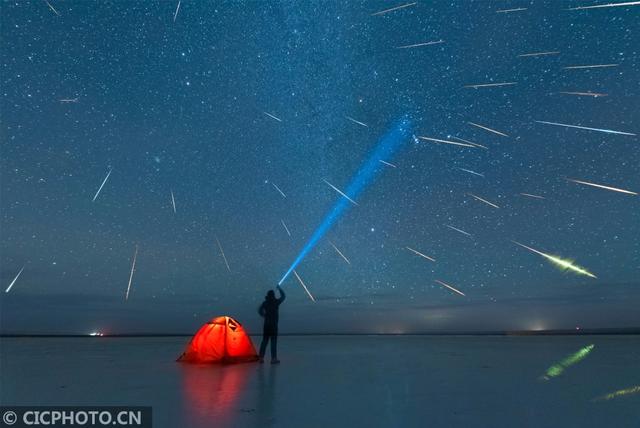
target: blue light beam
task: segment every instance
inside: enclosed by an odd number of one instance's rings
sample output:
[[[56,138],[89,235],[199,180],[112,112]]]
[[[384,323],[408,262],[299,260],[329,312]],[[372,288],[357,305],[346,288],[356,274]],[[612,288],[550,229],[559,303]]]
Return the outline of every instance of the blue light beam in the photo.
[[[409,119],[406,115],[397,121],[393,126],[381,139],[376,147],[368,159],[361,167],[352,180],[344,193],[354,201],[381,168],[379,160],[390,161],[392,156],[402,144],[411,134],[411,124]],[[330,229],[337,220],[352,204],[346,197],[342,196],[336,203],[313,234],[277,285],[281,285],[294,270],[316,245],[320,240]]]

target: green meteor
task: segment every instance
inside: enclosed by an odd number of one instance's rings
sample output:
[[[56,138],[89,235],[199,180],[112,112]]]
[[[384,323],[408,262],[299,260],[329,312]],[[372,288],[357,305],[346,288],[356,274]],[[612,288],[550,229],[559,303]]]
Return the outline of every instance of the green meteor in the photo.
[[[640,393],[640,385],[631,387],[615,391],[596,398],[592,401],[601,401],[606,400],[606,401],[622,396],[638,393]]]
[[[549,380],[562,374],[564,370],[582,360],[593,350],[595,345],[591,344],[568,356],[558,363],[555,364],[548,368],[546,372],[542,377],[543,380]]]
[[[595,275],[586,270],[586,269],[576,265],[569,259],[563,259],[559,257],[547,254],[543,252],[539,251],[520,243],[516,241],[511,241],[518,245],[533,252],[542,256],[560,268],[565,271],[570,270],[576,273],[594,278],[598,278]]]

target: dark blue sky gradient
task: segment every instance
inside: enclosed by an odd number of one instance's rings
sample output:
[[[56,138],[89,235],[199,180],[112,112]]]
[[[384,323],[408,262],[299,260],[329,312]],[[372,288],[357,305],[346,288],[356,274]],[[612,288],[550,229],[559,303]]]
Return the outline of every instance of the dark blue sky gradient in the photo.
[[[260,320],[255,311],[268,288],[273,288],[339,197],[322,179],[343,190],[396,119],[409,114],[416,135],[455,141],[454,136],[486,146],[487,150],[410,139],[392,160],[396,168],[380,164],[380,173],[327,235],[352,263],[346,264],[325,238],[296,269],[318,301],[313,304],[292,275],[284,284],[289,299],[282,309],[282,331],[409,332],[440,330],[608,327],[640,326],[640,243],[640,197],[567,182],[567,177],[640,192],[640,141],[637,135],[617,135],[536,123],[548,121],[640,134],[639,36],[640,6],[567,11],[597,2],[523,1],[424,2],[382,15],[370,15],[403,2],[182,2],[174,22],[177,2],[50,1],[58,16],[42,1],[1,3],[2,118],[0,196],[0,279],[3,292],[24,265],[25,269],[9,293],[0,293],[1,332],[189,332],[214,315],[233,315],[257,332]],[[510,240],[568,258],[595,274],[597,279],[564,272]],[[139,250],[129,301],[124,301],[135,245]],[[511,86],[471,89],[465,84],[518,82]],[[565,70],[564,66],[618,64],[607,68]],[[509,135],[505,138],[467,124],[475,122]],[[436,278],[466,293],[465,298],[435,283]],[[567,95],[560,91],[607,93],[602,97]],[[433,263],[406,250],[408,246],[437,259]],[[396,47],[437,40],[445,43],[402,49]],[[470,192],[499,205],[497,210],[469,196]],[[523,57],[517,55],[558,50],[558,55]],[[110,177],[95,202],[91,200],[110,169]],[[216,236],[225,250],[231,273],[219,253]],[[497,10],[523,7],[524,11],[499,14]],[[447,224],[469,232],[469,237],[450,229]],[[519,193],[542,195],[545,199],[527,198]]]

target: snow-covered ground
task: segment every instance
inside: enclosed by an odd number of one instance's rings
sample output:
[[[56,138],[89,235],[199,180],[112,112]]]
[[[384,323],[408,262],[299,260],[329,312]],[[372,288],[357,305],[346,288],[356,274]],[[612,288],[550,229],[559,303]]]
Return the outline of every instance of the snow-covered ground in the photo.
[[[640,384],[640,336],[526,337],[466,336],[308,336],[279,338],[281,365],[259,364],[196,366],[173,362],[190,339],[184,338],[0,338],[0,405],[153,405],[154,427],[339,427],[640,427],[640,394],[628,395],[605,401],[592,401],[597,397],[613,391]],[[539,380],[550,366],[589,344],[596,346],[584,359],[549,381]]]

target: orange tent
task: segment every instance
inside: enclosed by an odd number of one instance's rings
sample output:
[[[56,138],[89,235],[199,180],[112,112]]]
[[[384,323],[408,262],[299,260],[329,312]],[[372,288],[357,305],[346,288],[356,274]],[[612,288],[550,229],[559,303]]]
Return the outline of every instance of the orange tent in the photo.
[[[223,363],[236,362],[246,362],[258,360],[258,356],[249,335],[245,331],[241,324],[232,318],[227,316],[222,316],[213,319],[201,327],[199,331],[193,336],[186,349],[178,359],[177,361],[196,363],[210,363],[219,362]]]

